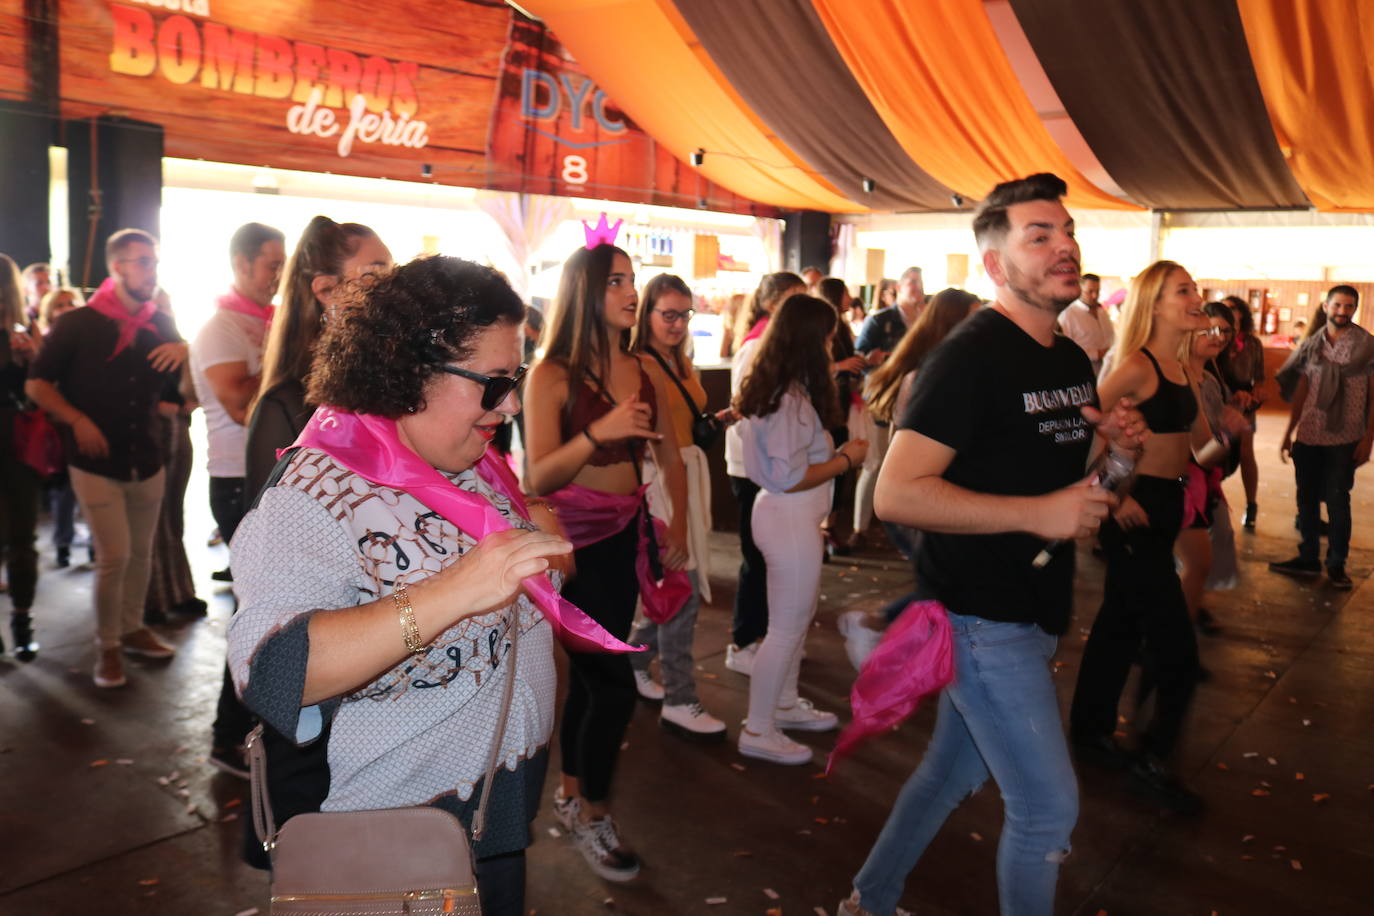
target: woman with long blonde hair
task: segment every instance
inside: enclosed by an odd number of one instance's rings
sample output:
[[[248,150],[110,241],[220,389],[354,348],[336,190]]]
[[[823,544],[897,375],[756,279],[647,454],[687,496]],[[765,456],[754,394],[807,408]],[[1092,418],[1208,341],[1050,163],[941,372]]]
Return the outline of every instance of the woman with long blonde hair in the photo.
[[[1201,800],[1171,775],[1165,763],[1176,743],[1199,673],[1197,641],[1172,552],[1184,520],[1184,489],[1190,458],[1207,468],[1224,460],[1237,427],[1215,435],[1200,405],[1198,382],[1187,370],[1193,337],[1210,326],[1194,280],[1182,266],[1172,261],[1157,261],[1132,280],[1119,323],[1117,353],[1112,369],[1099,382],[1100,403],[1117,403],[1123,396],[1137,405],[1151,432],[1137,463],[1130,491],[1100,530],[1107,561],[1103,601],[1084,652],[1071,713],[1071,740],[1081,757],[1111,766],[1129,766],[1136,787],[1164,806],[1189,814],[1201,809]],[[1130,755],[1114,742],[1120,694],[1141,645],[1147,675],[1157,684],[1154,716],[1142,730],[1140,754]]]

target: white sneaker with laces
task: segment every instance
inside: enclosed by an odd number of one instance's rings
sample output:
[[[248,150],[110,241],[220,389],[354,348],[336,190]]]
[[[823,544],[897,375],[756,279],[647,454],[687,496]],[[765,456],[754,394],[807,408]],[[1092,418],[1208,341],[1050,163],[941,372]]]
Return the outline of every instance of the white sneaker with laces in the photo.
[[[809,699],[799,698],[796,704],[787,708],[780,707],[775,710],[774,719],[776,726],[781,729],[821,732],[835,729],[838,725],[838,717],[833,713],[817,709]]]
[[[811,762],[813,755],[812,749],[792,740],[776,729],[764,734],[753,734],[747,728],[740,731],[738,742],[738,749],[741,755],[785,765],[801,765]]]
[[[580,802],[578,798],[565,796],[560,788],[556,791],[553,801],[553,810],[556,818],[566,831],[571,833],[579,819]]]
[[[865,660],[877,646],[884,634],[865,625],[865,613],[858,611],[849,611],[840,615],[837,621],[837,628],[845,640],[845,647],[848,658],[855,669],[860,670]]]
[[[576,822],[572,829],[574,844],[594,873],[605,880],[619,883],[628,882],[638,875],[641,865],[637,855],[623,846],[612,818],[608,815],[585,822]]]
[[[748,646],[742,648],[732,644],[727,647],[725,665],[727,669],[746,676],[751,676],[759,645],[758,640]]]
[[[688,704],[664,704],[661,709],[660,724],[665,729],[679,733],[684,737],[706,739],[716,739],[725,738],[726,726],[724,722],[706,712],[699,702]]]
[[[664,699],[664,688],[656,682],[648,671],[634,669],[634,677],[637,692],[642,699],[653,701],[660,701]]]

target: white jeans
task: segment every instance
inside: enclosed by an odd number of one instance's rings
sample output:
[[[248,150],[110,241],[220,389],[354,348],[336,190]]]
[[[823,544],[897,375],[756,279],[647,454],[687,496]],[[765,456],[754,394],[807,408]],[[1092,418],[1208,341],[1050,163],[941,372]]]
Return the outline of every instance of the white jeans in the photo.
[[[802,647],[816,607],[820,579],[823,545],[821,525],[830,509],[833,485],[828,483],[799,493],[760,492],[753,507],[752,520],[754,540],[766,560],[769,617],[768,630],[755,659],[752,670],[747,728],[754,733],[762,734],[774,731],[774,709],[795,705]]]
[[[854,532],[859,533],[866,532],[872,521],[874,513],[873,508],[877,479],[889,445],[892,432],[892,426],[879,426],[871,424],[872,437],[869,443],[869,450],[858,477],[854,502]]]

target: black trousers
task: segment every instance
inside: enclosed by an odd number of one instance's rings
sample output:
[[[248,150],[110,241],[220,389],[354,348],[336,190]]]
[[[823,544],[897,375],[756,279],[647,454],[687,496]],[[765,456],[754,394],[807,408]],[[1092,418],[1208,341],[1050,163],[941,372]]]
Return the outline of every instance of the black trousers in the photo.
[[[217,704],[216,716],[212,728],[212,741],[215,748],[232,748],[242,743],[253,726],[254,720],[252,713],[238,700],[227,665],[223,669],[221,691]],[[244,489],[245,478],[210,477],[209,485],[211,511],[226,545],[230,544],[234,534],[245,513]]]
[[[569,683],[560,729],[562,773],[579,779],[582,796],[593,803],[608,799],[613,775],[625,731],[634,711],[637,696],[632,668],[625,654],[569,652]],[[639,592],[634,566],[641,515],[637,515],[622,531],[575,551],[576,574],[561,593],[619,639],[627,641],[633,623]]]
[[[738,526],[741,556],[735,600],[732,638],[735,645],[745,647],[763,638],[767,633],[768,619],[766,568],[764,557],[752,539],[752,509],[760,487],[748,479],[731,476],[729,482],[739,510]]]
[[[0,558],[7,563],[9,592],[14,609],[27,611],[33,606],[38,578],[38,555],[36,547],[36,532],[43,481],[38,472],[18,459],[12,452],[0,454]],[[0,412],[0,421],[7,418],[12,422],[13,412]]]
[[[1149,517],[1149,526],[1125,531],[1109,518],[1101,528],[1101,541],[1108,560],[1102,605],[1086,644],[1070,714],[1071,732],[1084,737],[1112,734],[1116,728],[1119,700],[1134,659],[1142,653],[1146,676],[1155,683],[1156,699],[1153,715],[1143,734],[1143,750],[1166,758],[1176,744],[1196,684],[1199,662],[1196,638],[1175,564],[1173,548],[1182,523],[1184,485],[1178,479],[1138,476],[1131,493]]]

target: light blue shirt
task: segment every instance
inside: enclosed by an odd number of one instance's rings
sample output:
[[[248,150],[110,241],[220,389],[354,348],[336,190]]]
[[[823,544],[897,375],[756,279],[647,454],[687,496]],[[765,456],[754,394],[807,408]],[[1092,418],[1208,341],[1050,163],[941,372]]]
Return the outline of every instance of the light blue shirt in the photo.
[[[794,388],[783,395],[777,410],[765,417],[746,417],[737,424],[741,440],[745,471],[750,480],[764,489],[775,493],[786,492],[801,482],[809,466],[829,460],[834,454],[832,439],[807,395],[799,388]]]

